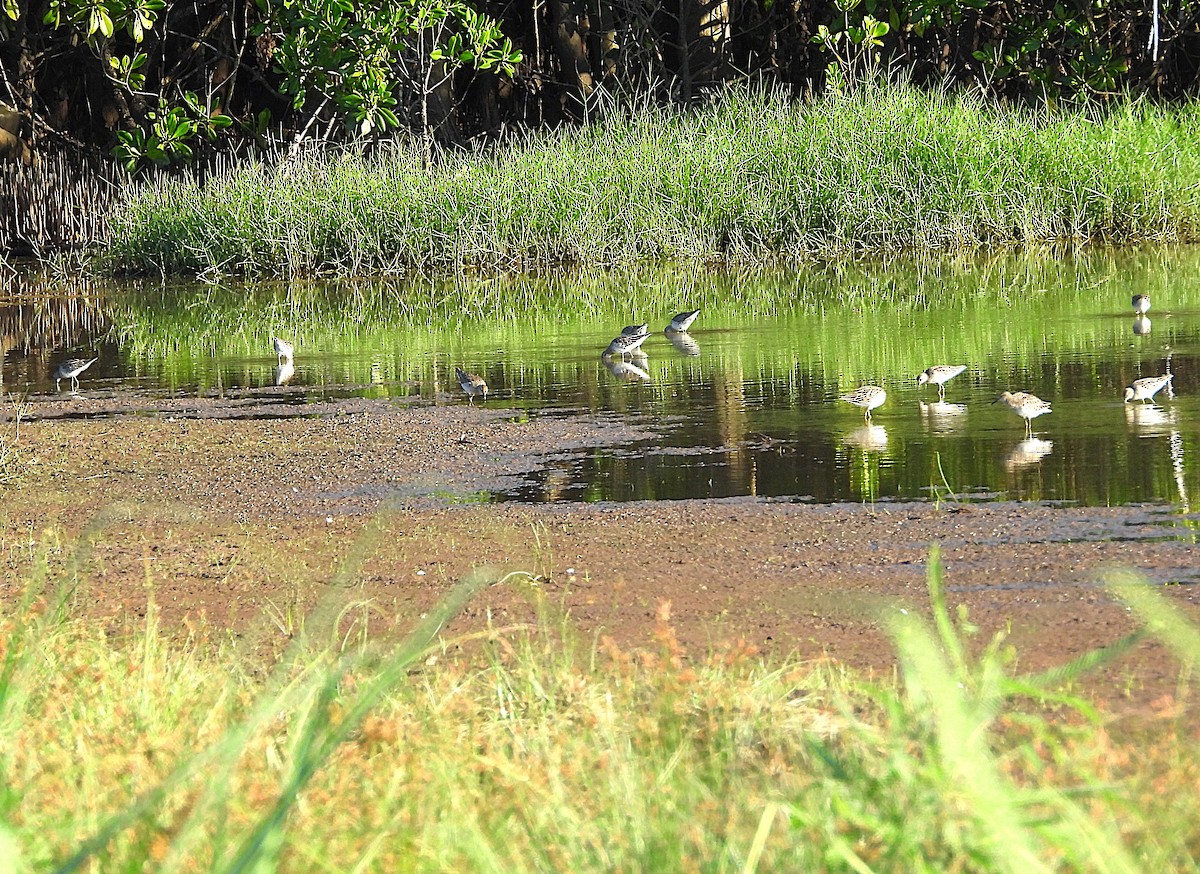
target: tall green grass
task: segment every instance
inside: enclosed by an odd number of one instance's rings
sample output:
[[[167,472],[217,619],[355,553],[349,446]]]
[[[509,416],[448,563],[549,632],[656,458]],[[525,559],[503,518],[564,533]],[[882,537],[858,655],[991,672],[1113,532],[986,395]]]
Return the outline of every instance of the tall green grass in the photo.
[[[251,164],[201,185],[191,181],[158,181],[132,193],[114,212],[106,255],[112,270],[152,273],[355,274],[449,267],[520,268],[565,262],[609,265],[656,259],[752,262],[775,258],[832,258],[860,252],[963,249],[1059,242],[1193,240],[1200,228],[1200,111],[1194,103],[1167,110],[1132,101],[1114,109],[1050,114],[995,106],[979,98],[920,92],[904,86],[882,85],[804,103],[752,92],[733,93],[705,108],[686,113],[650,107],[588,127],[536,136],[479,153],[446,156],[427,171],[420,148],[399,146],[371,155],[308,156],[276,166]]]
[[[945,601],[936,551],[930,561],[931,623],[895,606],[879,609],[895,640],[905,683],[867,681],[829,662],[765,659],[743,643],[700,655],[679,644],[665,603],[643,649],[579,640],[525,573],[502,582],[531,589],[543,621],[435,643],[432,637],[487,577],[464,582],[404,642],[384,648],[346,630],[355,610],[330,613],[270,665],[199,627],[184,637],[163,633],[152,607],[145,621],[114,636],[69,613],[84,558],[56,578],[44,548],[26,601],[6,611],[0,677],[0,859],[11,871],[695,871],[1193,870],[1200,832],[1197,750],[1168,718],[1137,739],[1114,739],[1089,703],[1054,690],[1114,653],[1094,652],[1050,675],[1020,675],[1001,636],[980,644],[965,615],[953,616]],[[1114,589],[1193,662],[1197,635],[1161,598],[1124,580]]]

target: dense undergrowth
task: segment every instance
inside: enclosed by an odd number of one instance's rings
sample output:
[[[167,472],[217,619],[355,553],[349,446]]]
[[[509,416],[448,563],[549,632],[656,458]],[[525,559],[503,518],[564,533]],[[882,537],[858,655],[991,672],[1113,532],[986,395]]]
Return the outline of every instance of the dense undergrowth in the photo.
[[[769,661],[741,643],[698,655],[677,643],[665,603],[645,649],[623,650],[608,640],[580,641],[539,594],[540,625],[490,629],[471,640],[434,641],[444,622],[487,578],[462,583],[407,640],[382,648],[354,631],[355,609],[315,621],[270,664],[197,626],[183,639],[160,630],[153,606],[144,622],[114,637],[71,615],[74,576],[50,592],[45,552],[30,597],[5,615],[0,676],[0,863],[7,871],[613,871],[900,871],[1179,870],[1192,869],[1200,833],[1200,760],[1187,723],[1166,706],[1152,728],[1131,741],[1109,734],[1103,712],[1056,690],[1106,655],[1098,652],[1047,676],[1021,676],[1001,636],[980,646],[963,614],[954,619],[945,604],[936,552],[931,561],[932,624],[895,608],[880,613],[897,646],[904,682],[869,681],[826,662]],[[1157,595],[1125,581],[1113,589],[1194,667],[1198,635]],[[530,586],[530,576],[517,574],[506,584]]]
[[[758,261],[779,258],[833,258],[855,253],[1008,247],[1066,241],[1071,243],[1193,240],[1200,229],[1200,109],[1194,103],[1166,109],[1135,101],[1110,109],[1039,111],[1001,107],[974,96],[922,92],[905,86],[879,85],[803,103],[751,92],[734,93],[691,113],[652,108],[473,154],[449,154],[426,169],[421,148],[397,146],[377,152],[303,157],[274,166],[251,164],[206,181],[157,181],[135,192],[115,210],[105,259],[111,270],[152,273],[355,274],[466,267],[505,269],[558,263],[623,264],[652,259]]]

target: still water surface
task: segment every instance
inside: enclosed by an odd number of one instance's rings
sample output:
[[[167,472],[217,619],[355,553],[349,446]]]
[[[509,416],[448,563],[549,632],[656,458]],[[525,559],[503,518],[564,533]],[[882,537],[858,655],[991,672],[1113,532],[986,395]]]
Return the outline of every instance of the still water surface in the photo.
[[[652,427],[654,439],[556,457],[525,486],[495,498],[538,501],[670,499],[751,495],[817,501],[1045,499],[1095,505],[1153,501],[1189,505],[1200,486],[1200,250],[1177,249],[1146,252],[844,265],[798,271],[696,272],[659,268],[634,272],[340,285],[33,287],[18,289],[0,308],[5,338],[2,383],[9,396],[28,393],[30,417],[54,415],[64,395],[55,393],[51,375],[59,360],[95,349],[100,359],[82,378],[83,397],[134,396],[140,400],[195,395],[285,401],[300,415],[308,402],[348,396],[401,397],[427,404],[464,403],[453,377],[455,364],[483,374],[493,390],[486,405],[522,418],[590,411]],[[644,357],[620,366],[598,355],[623,324],[650,322]],[[1023,421],[994,399],[1004,390],[1031,391],[1054,405],[1026,440]],[[1123,388],[1134,379],[1173,372],[1174,387],[1150,405],[1122,403]],[[868,426],[860,410],[836,399],[866,381],[886,387],[889,397]],[[966,364],[968,370],[948,384],[944,403],[933,386],[918,387],[917,374],[932,364]],[[668,337],[661,330],[677,311],[696,307],[703,312],[687,337]],[[281,373],[270,345],[276,333],[296,343],[295,372]],[[1137,292],[1151,295],[1150,320],[1136,323],[1130,299]]]

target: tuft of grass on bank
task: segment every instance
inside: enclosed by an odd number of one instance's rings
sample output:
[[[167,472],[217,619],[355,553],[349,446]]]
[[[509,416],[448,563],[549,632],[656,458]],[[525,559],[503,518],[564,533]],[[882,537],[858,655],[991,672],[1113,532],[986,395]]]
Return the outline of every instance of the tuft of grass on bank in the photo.
[[[825,662],[767,661],[744,643],[691,655],[676,640],[665,603],[645,648],[625,651],[606,639],[584,645],[540,598],[540,625],[489,629],[470,642],[430,643],[441,625],[483,582],[462,583],[410,638],[383,649],[345,630],[353,609],[327,623],[332,647],[294,645],[271,667],[196,625],[187,636],[164,634],[152,604],[144,622],[114,636],[70,613],[79,580],[70,575],[52,588],[48,561],[41,560],[25,601],[7,610],[0,639],[0,858],[9,870],[665,871],[904,871],[1175,870],[1192,867],[1200,838],[1200,758],[1185,726],[1168,716],[1136,740],[1116,740],[1090,706],[1052,690],[1107,655],[1097,652],[1046,676],[1019,676],[1002,638],[969,647],[970,623],[946,608],[936,552],[931,561],[932,624],[906,611],[886,609],[881,620],[895,639],[905,683],[872,682]],[[1196,633],[1156,594],[1121,579],[1112,589],[1190,663],[1196,659]]]
[[[360,274],[463,267],[507,269],[566,263],[610,265],[660,259],[749,262],[778,258],[834,258],[856,253],[1008,247],[1049,243],[1191,241],[1200,232],[1200,104],[1161,108],[1132,100],[1114,108],[1054,112],[1001,107],[974,96],[927,93],[900,85],[878,85],[805,103],[750,91],[730,92],[709,106],[688,112],[651,108],[471,154],[446,155],[427,171],[419,147],[396,146],[372,155],[306,156],[274,166],[250,163],[206,181],[159,180],[133,191],[113,212],[104,261],[112,271],[211,274]]]

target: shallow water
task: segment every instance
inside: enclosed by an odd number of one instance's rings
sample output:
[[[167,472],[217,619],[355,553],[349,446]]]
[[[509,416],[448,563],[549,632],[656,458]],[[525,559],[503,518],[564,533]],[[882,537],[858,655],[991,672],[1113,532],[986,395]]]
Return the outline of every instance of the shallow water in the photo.
[[[486,406],[521,416],[565,415],[574,410],[603,411],[654,427],[655,440],[556,457],[530,484],[495,498],[538,501],[670,499],[751,495],[822,502],[903,499],[1046,500],[1098,505],[1151,501],[1189,505],[1200,484],[1197,456],[1200,404],[1200,250],[1184,250],[847,265],[806,270],[708,274],[671,270],[348,285],[28,287],[0,306],[6,348],[1,374],[8,397],[28,394],[28,417],[53,416],[69,386],[56,394],[51,375],[59,360],[95,350],[100,359],[80,378],[83,397],[113,395],[147,400],[194,395],[284,402],[301,415],[307,402],[351,396],[406,397],[418,403],[464,403],[453,376],[455,364],[484,374],[492,390]],[[606,363],[598,354],[625,323],[651,322],[644,358]],[[994,399],[1004,390],[1028,390],[1053,403],[1026,440],[1023,421]],[[1175,385],[1150,405],[1122,403],[1122,388],[1135,378],[1173,372]],[[866,381],[886,387],[889,398],[867,425],[860,410],[836,399]],[[939,403],[937,389],[915,382],[923,367],[943,363],[968,365]],[[697,306],[704,310],[687,337],[668,337],[661,330],[674,312]],[[275,333],[297,344],[294,372],[281,371],[270,345]],[[1135,323],[1130,298],[1139,291],[1151,295],[1149,323]]]

